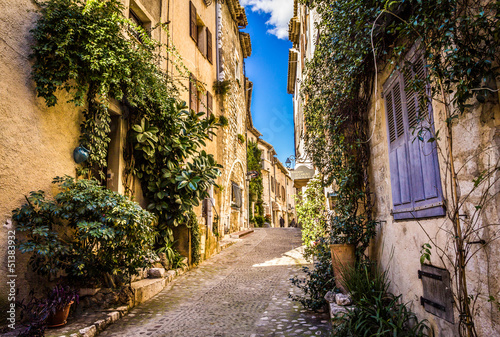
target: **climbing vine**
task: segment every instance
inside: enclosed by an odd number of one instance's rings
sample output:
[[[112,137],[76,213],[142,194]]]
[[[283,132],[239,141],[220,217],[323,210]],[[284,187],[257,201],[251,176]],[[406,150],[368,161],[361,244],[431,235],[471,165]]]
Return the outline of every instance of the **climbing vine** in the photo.
[[[247,167],[248,171],[253,171],[258,172],[258,175],[252,178],[249,183],[249,198],[251,202],[255,202],[254,209],[253,213],[251,209],[248,214],[255,214],[255,216],[262,217],[262,219],[264,215],[263,200],[263,182],[261,172],[261,161],[262,151],[258,148],[257,143],[250,140],[247,145]],[[258,222],[257,219],[254,221]]]
[[[401,68],[404,73],[414,66],[405,58],[412,48],[417,48],[426,61],[426,78],[412,80],[409,87],[418,92],[424,92],[424,87],[431,87],[429,95],[421,95],[421,105],[433,100],[441,102],[445,108],[447,148],[442,150],[449,177],[449,199],[447,203],[448,216],[454,226],[447,232],[452,237],[455,253],[450,256],[441,248],[440,253],[442,259],[451,262],[455,278],[455,297],[460,320],[459,329],[460,336],[476,336],[471,297],[467,288],[466,262],[478,251],[467,246],[467,241],[473,241],[481,227],[478,219],[487,202],[492,200],[492,186],[498,182],[499,162],[494,163],[480,172],[473,182],[474,186],[469,194],[460,198],[453,155],[453,124],[460,123],[460,117],[479,104],[497,102],[496,82],[499,78],[500,52],[500,1],[442,0],[432,1],[410,0],[358,0],[350,1],[300,0],[316,10],[320,19],[317,28],[319,37],[313,58],[306,66],[306,78],[301,92],[305,99],[306,143],[316,167],[320,169],[328,184],[333,183],[338,194],[332,228],[339,228],[339,235],[344,233],[343,225],[365,225],[373,229],[371,192],[368,183],[369,142],[374,128],[368,124],[367,116],[371,101],[378,98],[372,96],[378,70],[388,66]],[[458,219],[462,208],[471,193],[483,193],[470,220]],[[431,128],[420,127],[413,131],[416,141],[423,140],[422,133],[432,132],[429,141],[436,142],[440,139],[438,132],[434,133]],[[365,241],[358,246],[365,247]]]
[[[44,98],[47,105],[52,107],[58,103],[58,90],[66,90],[70,95],[69,102],[85,107],[81,129],[81,144],[90,151],[90,157],[78,171],[79,175],[99,178],[103,183],[109,142],[110,120],[108,108],[111,99],[116,100],[122,107],[130,129],[125,156],[127,164],[126,177],[138,177],[149,209],[157,215],[160,238],[167,237],[167,229],[187,222],[190,212],[207,194],[208,187],[216,182],[220,167],[211,155],[201,149],[219,125],[214,118],[202,119],[202,113],[196,114],[188,111],[185,103],[179,100],[177,84],[157,66],[165,59],[165,54],[171,55],[170,60],[183,78],[188,78],[188,73],[174,47],[163,44],[151,38],[147,32],[123,16],[123,6],[119,0],[50,0],[39,4],[41,17],[32,31],[35,42],[32,55],[34,62],[32,71],[38,97]],[[132,191],[133,179],[125,179],[127,191]],[[168,35],[163,24],[159,24],[151,30],[161,30]],[[161,247],[166,242],[158,242]]]

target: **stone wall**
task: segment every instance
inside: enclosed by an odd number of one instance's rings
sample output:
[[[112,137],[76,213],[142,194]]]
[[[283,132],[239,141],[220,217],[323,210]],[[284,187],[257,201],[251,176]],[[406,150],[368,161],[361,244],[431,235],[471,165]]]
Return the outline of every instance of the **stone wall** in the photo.
[[[421,319],[428,319],[440,336],[457,336],[457,324],[451,324],[425,311],[418,301],[423,294],[422,283],[417,274],[421,266],[419,261],[422,244],[430,242],[429,237],[436,241],[441,248],[448,252],[452,252],[453,243],[451,235],[445,232],[452,229],[452,223],[445,217],[406,221],[394,221],[391,211],[392,201],[386,115],[383,99],[380,94],[383,89],[383,85],[391,73],[392,69],[387,69],[379,76],[378,93],[370,111],[370,129],[375,128],[371,142],[370,173],[372,189],[376,196],[375,211],[375,219],[381,221],[376,238],[371,248],[371,257],[380,262],[383,268],[388,270],[391,283],[391,291],[397,294],[403,294],[403,302],[413,301],[413,309]],[[498,164],[500,147],[500,110],[498,104],[488,104],[482,107],[473,101],[474,107],[453,124],[455,168],[458,170],[459,192],[463,201],[473,186],[473,179],[488,166]],[[478,295],[476,306],[476,328],[480,336],[500,335],[500,314],[493,304],[487,302],[488,294],[498,298],[500,287],[500,244],[498,240],[485,245],[470,245],[469,248],[478,249],[477,253],[468,264],[468,287],[471,294]],[[448,162],[444,105],[433,102],[435,129],[441,131],[438,145],[441,150],[439,162],[444,198],[450,200],[450,175],[446,170]],[[485,195],[492,197],[479,222],[480,226],[496,225],[492,227],[486,227],[478,232],[477,240],[482,239],[488,241],[498,229],[500,209],[500,188],[498,181]],[[473,193],[469,199],[465,201],[460,213],[469,218],[474,214],[475,206],[482,193]],[[447,267],[438,257],[440,252],[433,246],[431,258],[432,265],[439,267]],[[498,173],[492,177],[491,182],[499,178]],[[455,323],[459,321],[455,309]]]
[[[229,125],[222,129],[218,138],[218,148],[220,152],[220,162],[224,167],[220,182],[223,187],[221,194],[221,227],[232,232],[237,231],[242,227],[248,227],[248,216],[246,206],[247,202],[246,163],[246,143],[238,140],[238,134],[246,135],[246,105],[244,65],[243,53],[240,43],[239,29],[232,17],[228,5],[225,3],[220,5],[218,35],[219,39],[217,43],[220,49],[219,59],[221,72],[218,79],[230,81],[230,89],[223,99],[220,106],[220,113],[228,119]],[[242,208],[231,207],[231,190],[232,182],[238,184],[242,192]]]

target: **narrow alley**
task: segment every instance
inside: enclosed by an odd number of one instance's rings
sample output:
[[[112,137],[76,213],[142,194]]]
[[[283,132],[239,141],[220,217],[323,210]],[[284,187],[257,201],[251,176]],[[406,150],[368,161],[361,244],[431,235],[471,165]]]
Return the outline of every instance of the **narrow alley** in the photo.
[[[289,292],[294,291],[289,280],[293,276],[301,272],[300,266],[307,262],[302,258],[300,230],[293,228],[269,228],[259,229],[219,254],[204,262],[198,267],[177,278],[172,284],[151,300],[135,308],[126,316],[103,332],[100,336],[180,336],[200,337],[213,336],[328,336],[330,328],[327,314],[317,314],[304,310],[300,304],[291,301],[288,297]]]

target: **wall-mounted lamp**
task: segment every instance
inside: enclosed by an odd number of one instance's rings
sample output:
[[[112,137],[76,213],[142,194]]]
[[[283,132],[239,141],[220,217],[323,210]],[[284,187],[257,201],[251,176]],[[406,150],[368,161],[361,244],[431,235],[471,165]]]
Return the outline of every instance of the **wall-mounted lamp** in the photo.
[[[78,164],[85,162],[89,157],[90,151],[80,145],[74,149],[73,155],[74,161]]]

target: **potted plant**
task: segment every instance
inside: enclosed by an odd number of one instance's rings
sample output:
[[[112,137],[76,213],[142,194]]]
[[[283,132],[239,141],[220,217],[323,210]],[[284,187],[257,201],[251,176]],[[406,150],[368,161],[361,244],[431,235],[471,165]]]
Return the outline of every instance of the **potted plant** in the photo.
[[[368,245],[370,240],[375,234],[375,221],[366,219],[364,215],[354,215],[346,216],[332,215],[330,223],[330,238],[331,242],[330,247],[332,259],[332,264],[336,278],[336,284],[345,294],[346,290],[342,285],[342,269],[351,269],[355,268],[356,261],[361,257]]]
[[[78,292],[69,288],[68,286],[64,287],[60,285],[53,288],[49,295],[47,299],[49,310],[49,314],[47,318],[47,325],[49,328],[62,326],[66,324],[70,309],[71,305],[76,301],[78,304],[79,298]]]
[[[21,308],[21,320],[28,322],[27,327],[18,335],[22,337],[44,336],[47,327],[58,327],[66,324],[67,319],[71,305],[75,302],[79,303],[79,296],[77,291],[73,290],[67,286],[58,285],[48,292],[47,296],[43,298],[35,298],[33,290],[30,291],[29,300],[27,303],[22,302],[18,303]]]

